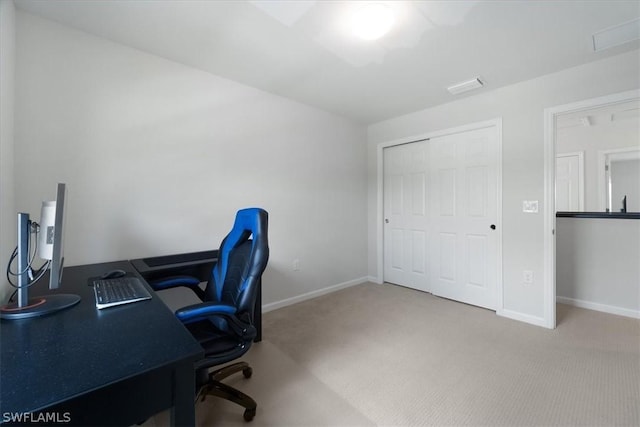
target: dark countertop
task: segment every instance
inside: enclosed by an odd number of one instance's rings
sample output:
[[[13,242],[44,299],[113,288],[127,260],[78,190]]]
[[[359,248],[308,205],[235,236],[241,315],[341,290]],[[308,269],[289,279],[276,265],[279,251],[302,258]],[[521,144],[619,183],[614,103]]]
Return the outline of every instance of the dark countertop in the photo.
[[[640,212],[625,212],[627,213],[619,212],[569,212],[563,211],[561,212],[556,212],[556,218],[592,218],[625,219],[640,219]]]

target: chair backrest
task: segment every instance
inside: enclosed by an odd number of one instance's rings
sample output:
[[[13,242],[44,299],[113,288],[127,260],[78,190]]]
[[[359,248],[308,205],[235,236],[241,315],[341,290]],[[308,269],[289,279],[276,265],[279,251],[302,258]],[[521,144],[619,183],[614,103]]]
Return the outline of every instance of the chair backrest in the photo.
[[[223,240],[219,249],[218,260],[212,270],[212,274],[205,290],[206,301],[215,301],[225,304],[235,306],[238,314],[247,313],[253,320],[253,312],[261,276],[266,267],[269,256],[268,235],[268,213],[260,208],[247,208],[237,212],[233,228]]]

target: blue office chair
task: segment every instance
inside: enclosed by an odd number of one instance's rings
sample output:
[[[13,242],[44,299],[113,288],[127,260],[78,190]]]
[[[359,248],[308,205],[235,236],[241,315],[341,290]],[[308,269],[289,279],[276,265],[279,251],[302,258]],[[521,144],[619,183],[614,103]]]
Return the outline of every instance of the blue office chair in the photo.
[[[266,267],[269,255],[268,238],[268,212],[259,208],[248,208],[237,212],[233,228],[223,240],[218,253],[218,259],[212,270],[211,276],[204,290],[199,287],[199,279],[188,276],[178,276],[158,280],[151,283],[153,289],[160,290],[181,286],[189,287],[203,302],[176,310],[176,315],[202,346],[205,351],[205,358],[196,364],[196,393],[199,399],[204,400],[207,395],[215,395],[239,404],[245,408],[244,419],[250,422],[256,414],[257,403],[250,397],[220,381],[232,374],[242,371],[246,379],[252,375],[252,368],[245,362],[239,362],[210,372],[210,368],[233,361],[247,352],[257,334],[256,329],[253,325],[255,303],[261,281],[261,276]]]

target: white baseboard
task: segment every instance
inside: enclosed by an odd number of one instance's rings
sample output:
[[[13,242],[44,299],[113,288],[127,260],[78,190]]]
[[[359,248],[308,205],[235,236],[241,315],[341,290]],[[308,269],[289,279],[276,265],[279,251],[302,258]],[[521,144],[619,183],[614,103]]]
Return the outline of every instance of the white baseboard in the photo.
[[[504,309],[499,309],[495,311],[497,315],[511,319],[531,324],[536,326],[540,326],[546,328],[550,328],[544,318],[522,313]]]
[[[597,303],[565,297],[557,296],[556,298],[556,302],[574,306],[617,315],[640,319],[640,311],[631,309]]]
[[[263,305],[262,308],[263,313],[264,313],[294,304],[300,302],[321,296],[333,292],[370,281],[370,277],[362,277],[345,282],[296,296],[279,301]]]

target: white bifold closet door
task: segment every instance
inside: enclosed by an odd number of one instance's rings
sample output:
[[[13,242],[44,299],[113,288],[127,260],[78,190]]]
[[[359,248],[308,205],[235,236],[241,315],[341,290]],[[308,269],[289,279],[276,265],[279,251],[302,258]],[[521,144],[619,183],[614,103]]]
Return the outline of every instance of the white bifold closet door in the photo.
[[[430,141],[431,213],[431,252],[432,256],[431,285],[433,294],[482,307],[495,309],[498,267],[497,198],[498,184],[497,171],[498,152],[497,128],[491,127],[435,138]]]
[[[489,127],[386,148],[383,152],[384,172],[384,245],[383,252],[385,281],[429,292],[439,296],[495,310],[498,267],[497,197],[498,191],[498,139],[496,127]]]
[[[384,281],[430,292],[428,273],[428,253],[429,249],[428,234],[428,201],[427,196],[429,159],[427,141],[420,141],[412,143],[388,147],[383,150],[384,180],[383,184],[384,216]]]

